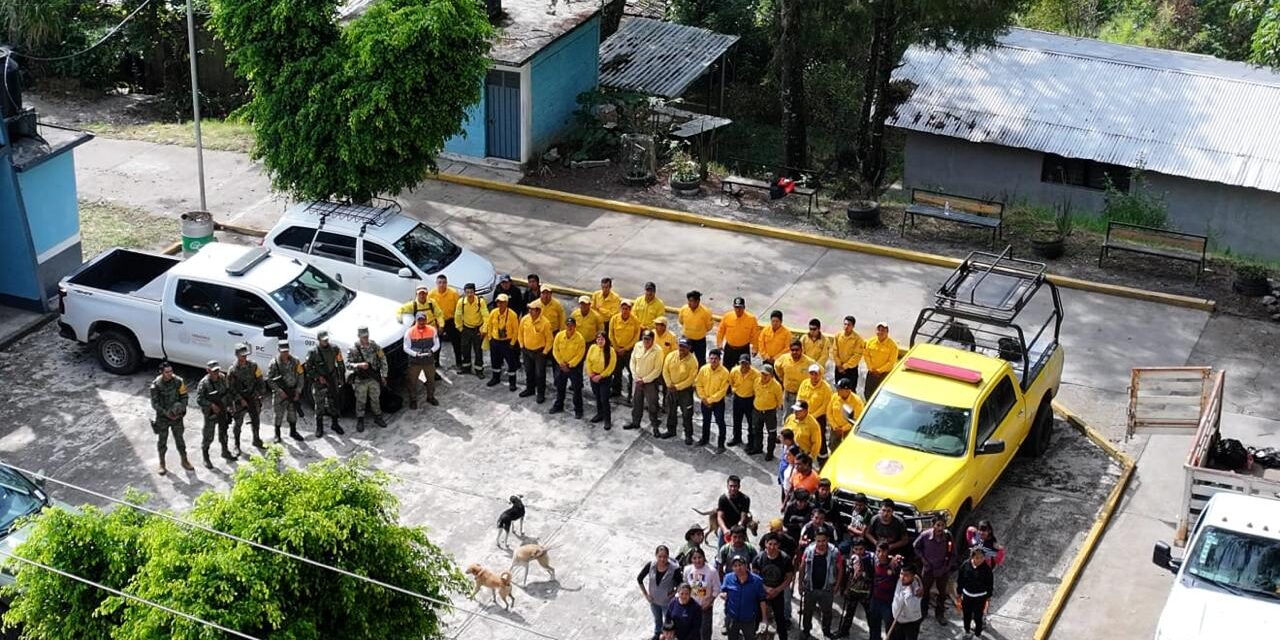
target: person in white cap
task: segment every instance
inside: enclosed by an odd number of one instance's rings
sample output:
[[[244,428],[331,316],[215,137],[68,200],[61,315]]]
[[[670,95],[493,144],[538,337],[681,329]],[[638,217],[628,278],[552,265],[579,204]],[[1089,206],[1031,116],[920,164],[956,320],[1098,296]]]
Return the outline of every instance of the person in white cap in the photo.
[[[605,330],[605,321],[598,312],[593,309],[591,296],[583,295],[578,298],[578,308],[571,315],[577,323],[578,331],[589,343],[593,343],[595,336]]]
[[[216,429],[217,439],[221,446],[221,456],[228,460],[235,460],[228,447],[228,428],[231,418],[232,397],[229,386],[217,360],[209,360],[206,367],[206,374],[197,385],[196,394],[197,403],[201,408],[203,416],[202,447],[203,461],[207,469],[214,467],[209,455],[209,449],[214,439]]]
[[[825,371],[822,365],[815,363],[808,366],[808,377],[800,386],[797,393],[797,399],[804,400],[811,409],[811,414],[819,425],[822,434],[821,457],[825,458],[828,452],[827,413],[831,398],[834,392],[831,386],[824,378]],[[820,459],[816,455],[815,460]]]
[[[303,383],[305,378],[302,363],[291,355],[288,340],[280,340],[278,344],[278,357],[272,360],[268,368],[267,377],[268,384],[273,393],[273,404],[275,439],[277,443],[281,443],[281,433],[282,421],[287,417],[291,437],[296,440],[303,440],[296,428],[299,412]]]
[[[430,288],[425,284],[419,284],[416,289],[414,298],[397,309],[397,321],[404,325],[406,317],[412,320],[416,320],[416,316],[421,313],[426,315],[428,323],[439,328],[443,314],[437,302],[430,297]]]
[[[542,315],[542,302],[536,299],[528,304],[528,314],[520,321],[519,340],[522,350],[526,387],[518,396],[523,397],[536,396],[535,400],[539,404],[545,403],[546,387],[546,362],[553,349],[554,334],[549,322]]]
[[[416,409],[419,386],[426,386],[426,402],[434,406],[439,404],[435,396],[436,358],[441,346],[439,330],[428,322],[427,316],[419,311],[415,318],[415,324],[406,331],[403,338],[403,348],[409,360],[407,374],[405,378],[405,392],[409,402],[409,409]]]
[[[357,329],[358,340],[347,353],[346,365],[355,400],[355,410],[357,418],[356,428],[358,432],[364,432],[364,417],[367,405],[374,415],[373,420],[379,427],[385,428],[387,424],[383,421],[380,401],[381,387],[389,370],[387,361],[382,348],[370,339],[368,327],[362,326]]]
[[[886,322],[881,322],[876,325],[876,335],[865,342],[864,357],[867,367],[863,397],[869,401],[877,388],[896,363],[899,355],[899,348],[895,341],[889,336],[889,328]]]
[[[486,386],[493,387],[499,384],[505,368],[510,391],[515,391],[517,387],[517,379],[520,319],[517,313],[510,308],[510,294],[500,293],[495,298],[496,308],[491,311],[482,331],[486,345],[490,352],[490,360],[492,375]]]
[[[784,425],[784,430],[789,429],[793,433],[796,444],[812,459],[816,460],[822,446],[821,428],[809,411],[809,404],[803,400],[798,400],[791,406],[792,412],[786,419]]]

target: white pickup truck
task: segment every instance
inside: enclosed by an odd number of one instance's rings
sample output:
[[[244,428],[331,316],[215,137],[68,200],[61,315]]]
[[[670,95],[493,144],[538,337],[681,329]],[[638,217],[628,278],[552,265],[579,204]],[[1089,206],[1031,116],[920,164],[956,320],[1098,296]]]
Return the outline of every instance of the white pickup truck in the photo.
[[[1174,572],[1176,577],[1157,627],[1156,640],[1206,640],[1275,637],[1280,626],[1280,501],[1268,498],[1219,492],[1207,502],[1197,521],[1184,558],[1174,559],[1168,544],[1160,541],[1154,547],[1152,559],[1156,565]]]
[[[397,302],[349,289],[319,270],[290,257],[275,255],[262,248],[212,243],[188,260],[116,248],[106,251],[64,278],[59,285],[60,336],[91,345],[103,369],[118,375],[137,371],[148,357],[203,368],[211,358],[226,363],[233,361],[235,344],[249,343],[253,358],[264,368],[276,354],[278,339],[288,338],[296,358],[304,358],[321,329],[327,330],[333,343],[345,348],[356,342],[358,326],[368,326],[371,338],[384,348],[393,372],[399,371],[404,356],[401,341],[404,328],[397,323]]]

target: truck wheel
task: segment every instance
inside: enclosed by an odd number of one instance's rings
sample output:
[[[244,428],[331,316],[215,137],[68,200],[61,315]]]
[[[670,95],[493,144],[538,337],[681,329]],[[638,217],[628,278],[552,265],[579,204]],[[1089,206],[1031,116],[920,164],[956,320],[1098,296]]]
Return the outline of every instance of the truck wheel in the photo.
[[[95,353],[100,364],[106,371],[118,375],[127,375],[136,371],[141,365],[143,358],[141,351],[132,335],[127,332],[118,330],[106,330],[101,333],[95,343]]]
[[[965,530],[969,526],[972,510],[967,500],[960,508],[951,525],[951,532],[961,558],[967,557],[967,545],[965,542]]]
[[[1023,448],[1030,457],[1039,457],[1045,454],[1051,446],[1054,424],[1053,412],[1048,402],[1043,402],[1037,412],[1032,430],[1028,437],[1027,443]]]

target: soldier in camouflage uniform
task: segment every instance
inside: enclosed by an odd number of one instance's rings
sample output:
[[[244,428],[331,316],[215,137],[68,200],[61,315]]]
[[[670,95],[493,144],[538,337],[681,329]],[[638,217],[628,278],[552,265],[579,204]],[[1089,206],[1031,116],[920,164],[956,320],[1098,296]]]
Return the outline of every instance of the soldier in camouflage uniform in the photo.
[[[214,468],[209,455],[209,449],[214,440],[215,432],[221,448],[221,457],[227,460],[237,460],[236,456],[232,455],[228,447],[228,427],[230,423],[234,402],[227,379],[223,376],[219,363],[215,360],[210,360],[207,364],[207,374],[198,383],[196,392],[197,402],[203,413],[202,450],[203,461],[206,468]]]
[[[299,407],[304,379],[304,369],[302,363],[290,355],[290,347],[287,340],[280,340],[278,345],[279,355],[269,365],[267,376],[273,399],[275,439],[277,443],[281,442],[281,428],[283,419],[287,416],[291,437],[296,440],[303,440],[296,428]]]
[[[182,468],[189,471],[194,470],[187,456],[183,434],[184,426],[183,421],[188,405],[187,388],[182,378],[174,374],[172,366],[166,362],[160,365],[161,372],[150,385],[151,404],[156,414],[152,424],[153,431],[158,437],[157,449],[159,454],[158,474],[163,475],[167,474],[166,461],[167,443],[171,432],[180,457]]]
[[[260,436],[260,417],[263,397],[267,394],[267,388],[261,368],[249,358],[250,348],[247,344],[239,344],[234,351],[238,361],[230,368],[227,377],[232,396],[234,416],[233,438],[235,445],[235,453],[237,457],[241,455],[241,441],[242,425],[247,414],[250,422],[253,446],[260,448],[264,446]]]
[[[364,432],[364,416],[367,400],[374,414],[373,421],[380,427],[387,427],[382,418],[380,399],[381,386],[388,372],[388,364],[382,349],[370,339],[368,327],[358,327],[358,341],[349,351],[346,366],[355,397],[357,422],[356,427],[358,432]]]
[[[335,433],[343,436],[344,432],[339,423],[338,396],[340,384],[343,379],[344,367],[343,356],[339,348],[330,344],[327,331],[322,330],[317,333],[318,344],[307,355],[304,367],[307,378],[311,385],[316,414],[316,438],[323,437],[323,417],[327,415],[331,418],[332,429]]]

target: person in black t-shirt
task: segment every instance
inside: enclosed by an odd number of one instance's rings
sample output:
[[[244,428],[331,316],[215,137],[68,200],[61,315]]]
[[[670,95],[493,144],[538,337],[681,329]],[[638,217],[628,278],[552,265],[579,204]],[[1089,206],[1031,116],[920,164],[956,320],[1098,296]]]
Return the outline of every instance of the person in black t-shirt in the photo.
[[[878,548],[879,543],[887,543],[891,553],[908,553],[910,541],[905,523],[894,511],[895,503],[891,500],[885,499],[881,504],[878,516],[871,521],[866,529],[865,536],[871,545]]]
[[[769,526],[769,531],[759,537],[758,543],[758,547],[765,548],[771,539],[778,539],[780,550],[788,556],[794,558],[798,545],[797,541],[786,532],[783,526],[783,519],[779,517],[770,521]]]
[[[802,528],[811,521],[813,506],[810,502],[808,491],[802,488],[797,488],[793,493],[791,502],[789,502],[783,512],[784,527],[789,535],[798,542]]]
[[[727,482],[727,492],[720,497],[717,506],[717,518],[719,530],[719,539],[721,546],[734,526],[747,526],[750,516],[750,498],[740,490],[741,481],[738,475],[729,475]]]
[[[766,588],[766,603],[771,611],[771,618],[776,622],[777,636],[778,640],[787,640],[789,627],[789,617],[786,610],[786,595],[790,590],[795,574],[794,562],[791,556],[781,550],[779,537],[775,536],[764,542],[764,551],[753,561],[753,570],[762,577]]]

